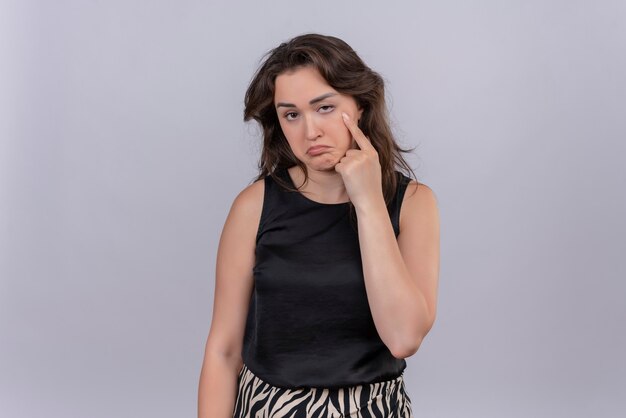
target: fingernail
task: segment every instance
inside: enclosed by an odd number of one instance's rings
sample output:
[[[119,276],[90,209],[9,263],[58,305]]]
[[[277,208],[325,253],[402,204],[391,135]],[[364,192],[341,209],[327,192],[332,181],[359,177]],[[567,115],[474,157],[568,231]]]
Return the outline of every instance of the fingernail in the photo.
[[[342,112],[342,115],[345,120],[349,120],[349,116],[344,112]]]

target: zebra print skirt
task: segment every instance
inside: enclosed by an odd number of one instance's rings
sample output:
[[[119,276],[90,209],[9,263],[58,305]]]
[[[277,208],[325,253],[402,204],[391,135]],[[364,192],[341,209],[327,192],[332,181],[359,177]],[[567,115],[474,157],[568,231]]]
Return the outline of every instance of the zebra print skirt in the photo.
[[[395,379],[380,382],[334,389],[324,388],[308,388],[292,389],[276,387],[262,380],[248,369],[245,363],[238,375],[238,387],[234,410],[233,418],[338,418],[342,417],[361,418],[377,417],[390,418],[413,418],[411,401],[405,389],[403,377],[403,373]]]

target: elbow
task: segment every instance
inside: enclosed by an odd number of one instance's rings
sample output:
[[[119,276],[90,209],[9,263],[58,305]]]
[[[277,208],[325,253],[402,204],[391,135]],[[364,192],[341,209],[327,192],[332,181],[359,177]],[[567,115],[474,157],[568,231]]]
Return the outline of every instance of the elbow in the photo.
[[[392,350],[390,350],[393,356],[399,359],[408,358],[415,354],[419,349],[425,337],[428,333],[432,326],[432,321],[427,329],[422,332],[414,333],[408,338],[404,338],[394,345]]]
[[[401,345],[396,346],[393,350],[390,350],[393,356],[398,359],[404,359],[410,357],[415,354],[418,350],[422,342],[422,337],[417,339],[413,339],[411,342],[407,342]]]

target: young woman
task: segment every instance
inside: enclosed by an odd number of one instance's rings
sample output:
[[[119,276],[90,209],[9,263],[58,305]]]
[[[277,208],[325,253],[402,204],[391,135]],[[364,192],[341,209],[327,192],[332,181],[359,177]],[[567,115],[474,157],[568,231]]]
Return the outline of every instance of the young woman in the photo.
[[[259,176],[235,198],[221,234],[217,258],[214,309],[200,378],[198,410],[199,418],[380,416],[412,418],[411,402],[404,385],[405,358],[414,354],[435,322],[439,268],[439,217],[434,191],[398,170],[412,171],[400,154],[408,152],[398,146],[388,125],[383,79],[368,67],[348,44],[335,37],[307,33],[271,49],[246,91],[244,120],[256,119],[264,131]]]

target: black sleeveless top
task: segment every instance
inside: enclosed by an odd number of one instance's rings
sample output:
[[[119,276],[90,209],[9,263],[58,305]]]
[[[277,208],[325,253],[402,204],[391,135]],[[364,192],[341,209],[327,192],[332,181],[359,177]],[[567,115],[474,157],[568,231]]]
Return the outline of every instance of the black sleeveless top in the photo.
[[[254,287],[249,306],[242,352],[242,360],[253,373],[271,385],[293,389],[305,387],[336,388],[377,382],[397,378],[406,367],[406,361],[393,356],[378,334],[372,317],[367,298],[357,231],[351,223],[348,203],[325,204],[311,200],[299,192],[290,192],[282,188],[269,175],[265,177],[264,202],[256,240],[256,261],[253,269]],[[390,218],[396,237],[399,233],[399,216],[402,200],[410,178],[396,170],[399,181],[396,196],[388,206]],[[286,169],[280,169],[275,173],[293,186],[293,182]]]

